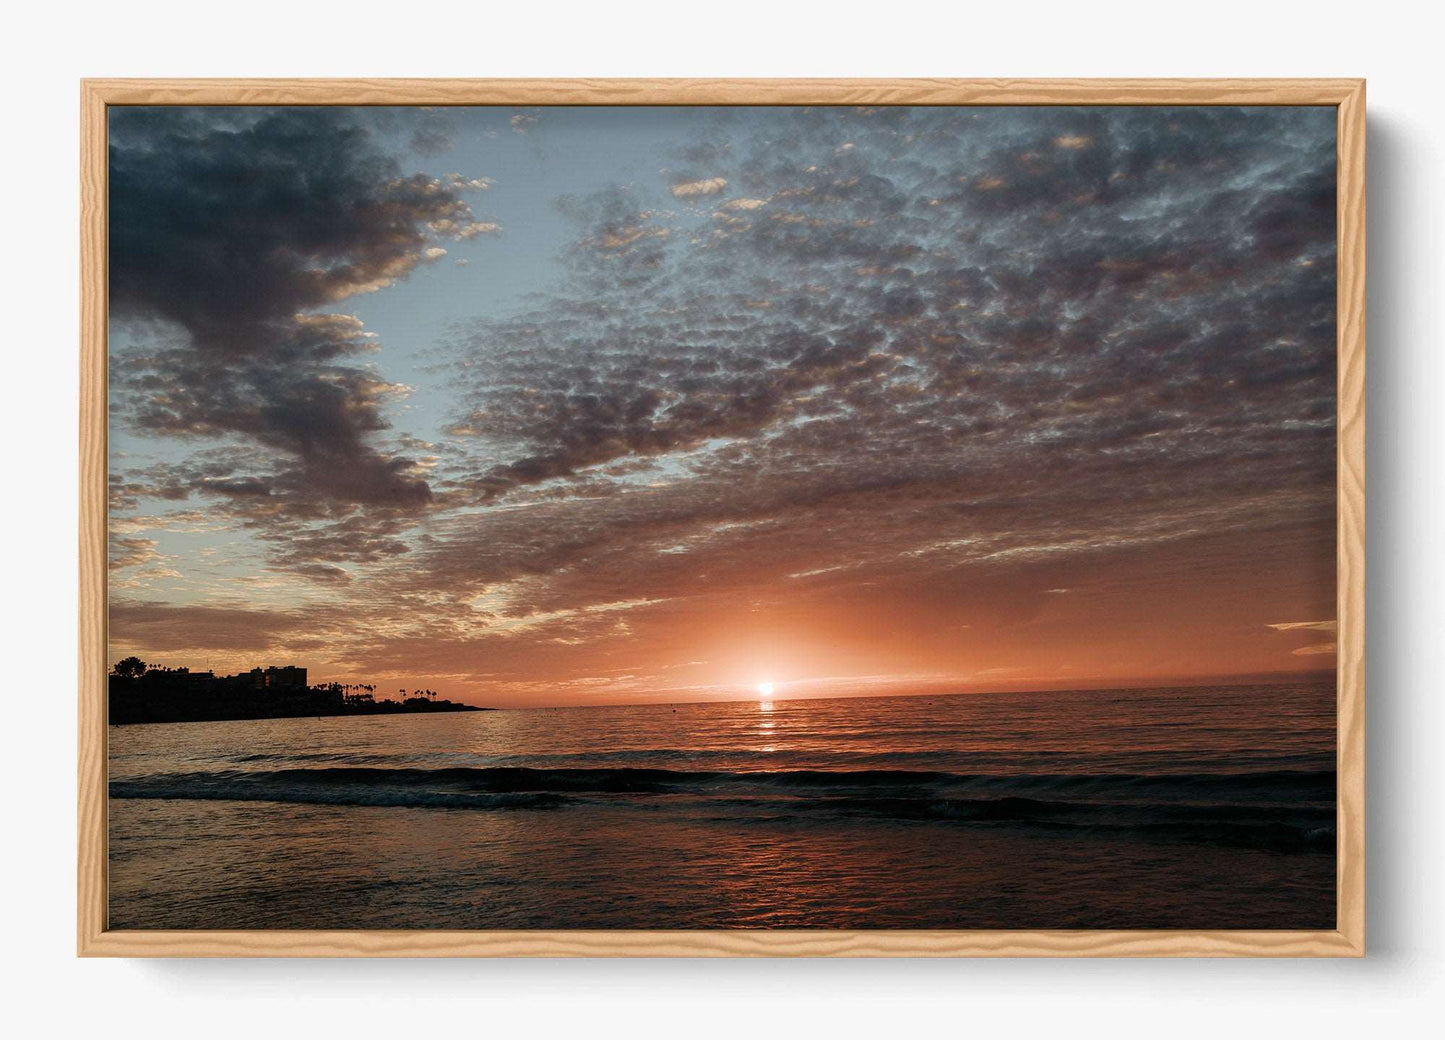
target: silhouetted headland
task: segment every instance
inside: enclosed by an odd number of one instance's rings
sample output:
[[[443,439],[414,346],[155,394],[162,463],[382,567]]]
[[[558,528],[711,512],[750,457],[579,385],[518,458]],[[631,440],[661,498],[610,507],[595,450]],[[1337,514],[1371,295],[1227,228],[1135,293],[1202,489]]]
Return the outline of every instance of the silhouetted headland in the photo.
[[[306,668],[294,666],[258,668],[232,676],[217,676],[212,672],[149,666],[134,656],[118,662],[109,677],[109,721],[113,724],[206,721],[494,710],[439,699],[432,690],[398,691],[399,699],[377,699],[374,685],[332,683],[308,686]]]

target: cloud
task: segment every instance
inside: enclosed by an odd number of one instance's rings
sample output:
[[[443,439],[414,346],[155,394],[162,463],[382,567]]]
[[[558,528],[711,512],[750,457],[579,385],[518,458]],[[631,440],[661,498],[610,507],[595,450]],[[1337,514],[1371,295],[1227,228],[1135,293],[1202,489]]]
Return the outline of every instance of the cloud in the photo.
[[[158,542],[154,539],[123,535],[112,532],[109,541],[109,568],[114,571],[152,563],[161,558],[157,550]]]
[[[455,146],[460,130],[453,109],[442,107],[420,107],[416,108],[378,107],[365,109],[353,109],[351,115],[354,121],[374,134],[421,156],[436,157],[451,151]]]
[[[1337,621],[1333,620],[1321,621],[1274,623],[1266,627],[1279,631],[1288,631],[1301,630],[1329,632],[1333,633],[1337,631]]]
[[[1249,231],[1274,200],[1294,197],[1332,166],[1330,128],[1267,112],[1012,113],[996,133],[974,131],[971,114],[919,111],[794,113],[707,152],[712,163],[731,156],[727,173],[669,186],[736,183],[756,205],[730,205],[739,222],[712,236],[662,222],[660,200],[617,189],[563,205],[582,226],[570,286],[536,311],[481,324],[461,348],[473,396],[455,429],[489,449],[450,474],[459,492],[507,502],[533,487],[551,487],[560,504],[537,537],[559,541],[558,552],[501,554],[529,573],[549,575],[556,606],[572,608],[598,595],[561,576],[581,552],[609,554],[615,530],[619,566],[631,559],[635,585],[620,575],[604,595],[626,600],[640,589],[686,594],[663,577],[689,559],[708,559],[710,581],[721,581],[733,558],[706,532],[711,524],[755,518],[808,531],[788,551],[817,552],[819,571],[894,567],[929,545],[928,565],[978,566],[1198,538],[1220,523],[1237,530],[1293,526],[1302,553],[1332,519],[1332,224],[1303,216],[1287,259]],[[829,556],[857,537],[874,549],[843,566]],[[485,519],[460,544],[508,544]],[[470,580],[448,553],[447,580]],[[997,170],[997,198],[975,187]],[[1299,256],[1320,257],[1322,270],[1298,266]],[[475,577],[505,578],[489,562]]]
[[[467,177],[459,173],[451,173],[443,180],[448,186],[460,190],[483,191],[490,189],[495,183],[493,179],[488,177]]]
[[[673,196],[684,199],[717,195],[729,184],[726,179],[719,177],[712,177],[704,179],[678,182],[673,184],[670,189]]]
[[[289,633],[294,632],[297,618],[293,613],[251,609],[243,606],[214,606],[194,605],[183,607],[148,601],[112,603],[109,615],[109,624],[122,633],[123,644],[150,648],[152,654],[179,655],[198,650],[227,650],[263,652],[284,646]]]
[[[1268,625],[1267,627],[1279,632],[1325,632],[1333,634],[1338,630],[1337,620],[1322,620],[1320,621],[1309,621],[1274,623]],[[1291,650],[1291,656],[1311,656],[1334,655],[1337,651],[1336,643],[1329,642],[1303,646]]]
[[[413,132],[409,142],[412,150],[423,156],[438,156],[454,148],[454,141],[450,133],[442,126],[418,126]]]
[[[459,193],[484,187],[484,180],[405,175],[344,112],[327,109],[268,109],[207,120],[198,110],[139,108],[112,112],[110,162],[110,297],[113,319],[148,344],[114,358],[112,385],[121,417],[141,432],[179,438],[240,438],[268,449],[271,471],[243,478],[277,495],[410,510],[426,505],[431,492],[410,461],[375,444],[375,435],[387,429],[382,404],[396,389],[372,372],[341,361],[376,346],[355,316],[324,310],[351,297],[384,289],[445,252],[434,236],[461,238],[497,230],[494,224],[476,221]],[[225,481],[202,488],[226,493]]]

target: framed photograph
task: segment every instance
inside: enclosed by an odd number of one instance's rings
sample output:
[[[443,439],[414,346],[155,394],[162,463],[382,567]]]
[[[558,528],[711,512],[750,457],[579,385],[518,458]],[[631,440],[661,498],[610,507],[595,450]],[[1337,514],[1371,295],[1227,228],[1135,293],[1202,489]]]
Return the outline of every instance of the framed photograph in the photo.
[[[1357,956],[1364,952],[1364,82],[1359,80],[112,81],[83,83],[79,951],[90,956],[331,955]]]

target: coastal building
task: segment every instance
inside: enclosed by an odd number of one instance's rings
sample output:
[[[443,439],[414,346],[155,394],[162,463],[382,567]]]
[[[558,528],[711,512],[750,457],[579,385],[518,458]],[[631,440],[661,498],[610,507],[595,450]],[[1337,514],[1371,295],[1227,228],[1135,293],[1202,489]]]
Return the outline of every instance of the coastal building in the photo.
[[[212,671],[192,671],[187,667],[173,668],[163,668],[157,667],[148,669],[142,676],[143,680],[150,685],[194,687],[203,686],[214,682],[215,676]]]
[[[253,688],[265,689],[305,688],[307,684],[307,668],[295,666],[269,666],[264,669],[258,667],[251,670],[247,675]]]

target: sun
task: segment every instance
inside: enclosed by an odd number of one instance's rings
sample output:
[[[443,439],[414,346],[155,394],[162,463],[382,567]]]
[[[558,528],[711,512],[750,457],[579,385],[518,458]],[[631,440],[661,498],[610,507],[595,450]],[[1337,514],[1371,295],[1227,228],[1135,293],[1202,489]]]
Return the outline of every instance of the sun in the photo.
[[[776,685],[771,681],[763,681],[758,684],[756,688],[759,695],[764,698],[772,697]]]

